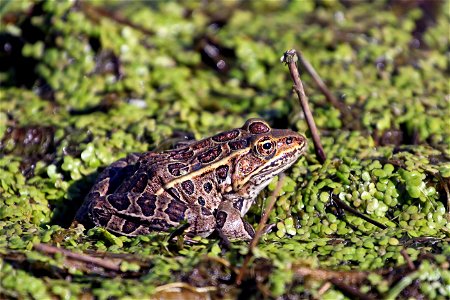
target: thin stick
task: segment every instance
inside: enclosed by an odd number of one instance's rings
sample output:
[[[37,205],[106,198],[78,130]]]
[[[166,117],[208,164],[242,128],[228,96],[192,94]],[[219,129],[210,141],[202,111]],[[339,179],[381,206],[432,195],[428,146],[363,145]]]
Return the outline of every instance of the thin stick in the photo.
[[[357,299],[366,300],[373,300],[377,299],[360,291],[358,288],[348,285],[341,280],[336,278],[329,279],[331,280],[329,281],[339,289],[345,293],[352,296]]]
[[[265,225],[266,224],[270,214],[276,201],[277,197],[280,193],[283,185],[285,175],[282,172],[279,176],[277,185],[275,189],[269,198],[268,204],[264,212],[257,229],[255,235],[249,245],[249,250],[244,260],[242,267],[241,267],[236,280],[237,285],[240,285],[244,276],[249,262],[253,254],[254,249],[258,243],[263,233]]]
[[[416,270],[416,268],[414,264],[411,259],[411,258],[408,254],[405,249],[401,249],[403,250],[400,250],[400,252],[404,258],[407,264],[409,269],[412,271]]]
[[[332,198],[335,203],[341,208],[349,212],[378,227],[382,229],[386,229],[388,227],[387,226],[370,218],[351,207],[344,202],[339,199],[336,195],[332,195]]]
[[[370,273],[364,271],[360,272],[356,271],[337,271],[329,270],[313,269],[301,266],[298,266],[294,264],[292,268],[294,275],[302,278],[307,277],[313,278],[317,280],[325,280],[331,283],[339,289],[344,292],[351,295],[356,297],[357,299],[370,300],[375,299],[369,295],[363,293],[355,287],[348,285],[353,284],[355,285],[365,280]],[[349,283],[350,284],[344,283],[344,280]]]
[[[200,287],[196,287],[184,282],[172,282],[155,288],[155,292],[172,291],[176,291],[182,289],[188,290],[194,293],[202,294],[207,293],[209,293],[217,290],[217,287],[212,286]]]
[[[364,281],[370,273],[366,271],[340,271],[321,269],[314,269],[307,267],[294,263],[291,268],[294,274],[294,276],[302,278],[305,277],[311,278],[318,281],[329,281],[333,279],[337,279],[344,280],[349,283],[354,284],[358,284]]]
[[[34,244],[34,248],[39,251],[49,254],[55,254],[59,253],[68,258],[88,263],[91,263],[108,270],[116,271],[120,271],[120,265],[108,259],[103,259],[95,257],[85,254],[81,254],[69,251],[69,250],[59,248],[49,245],[40,243],[35,245]]]
[[[309,62],[303,55],[301,51],[297,51],[297,53],[299,60],[305,69],[309,74],[317,85],[320,90],[325,96],[328,101],[336,108],[340,111],[343,117],[347,123],[352,121],[353,117],[351,112],[346,105],[336,99],[336,97],[332,94],[314,68]]]
[[[319,289],[317,293],[317,298],[320,299],[321,299],[324,293],[329,290],[332,286],[332,284],[328,281],[324,283]]]
[[[107,18],[112,20],[118,23],[118,24],[127,26],[142,32],[146,35],[150,35],[151,36],[155,34],[155,32],[144,27],[134,23],[130,21],[126,18],[117,13],[112,13],[106,9],[94,6],[85,2],[89,1],[76,1],[76,5],[78,5],[85,14],[95,22],[100,22],[101,18]]]
[[[285,52],[282,61],[286,63],[289,69],[294,85],[293,87],[296,92],[299,99],[300,104],[302,108],[309,128],[311,132],[316,154],[321,164],[325,163],[326,157],[323,148],[321,144],[319,134],[313,118],[303,86],[301,81],[296,62],[297,62],[298,58],[296,50],[292,49]]]

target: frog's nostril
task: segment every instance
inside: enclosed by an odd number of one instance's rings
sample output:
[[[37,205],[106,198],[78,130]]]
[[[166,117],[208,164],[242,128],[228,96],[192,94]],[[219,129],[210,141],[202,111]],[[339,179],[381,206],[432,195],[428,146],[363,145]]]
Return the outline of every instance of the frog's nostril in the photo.
[[[288,137],[286,140],[286,144],[288,145],[292,143],[292,141],[293,141],[291,137]]]

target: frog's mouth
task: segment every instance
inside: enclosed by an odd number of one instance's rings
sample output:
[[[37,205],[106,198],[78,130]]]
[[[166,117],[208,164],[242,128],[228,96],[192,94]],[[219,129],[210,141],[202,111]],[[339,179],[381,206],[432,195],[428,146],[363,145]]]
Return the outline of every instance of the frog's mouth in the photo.
[[[257,185],[261,183],[266,180],[270,181],[273,177],[291,167],[297,160],[303,152],[301,151],[296,155],[292,155],[292,157],[282,157],[267,164],[257,173],[249,180],[252,184]]]
[[[293,165],[304,152],[306,146],[300,147],[292,151],[287,152],[283,155],[273,160],[268,162],[261,167],[259,171],[254,173],[252,177],[248,180],[242,188],[247,190],[247,194],[256,194],[258,193],[269,184],[273,177],[284,171]]]

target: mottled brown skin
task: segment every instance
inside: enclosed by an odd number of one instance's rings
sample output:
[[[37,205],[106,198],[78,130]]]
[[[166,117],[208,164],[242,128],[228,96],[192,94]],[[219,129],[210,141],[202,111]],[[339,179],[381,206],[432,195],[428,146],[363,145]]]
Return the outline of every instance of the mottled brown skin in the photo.
[[[307,141],[305,137],[291,130],[271,129],[267,123],[260,119],[250,119],[240,128],[220,133],[212,137],[185,145],[183,147],[159,153],[150,152],[139,154],[133,154],[112,164],[101,173],[77,214],[75,221],[106,227],[109,231],[130,236],[145,234],[154,231],[166,231],[170,228],[177,226],[184,220],[190,225],[186,231],[189,236],[198,235],[206,237],[218,228],[228,239],[250,239],[255,231],[242,217],[246,214],[259,192],[268,185],[272,178],[292,165],[305,152]]]

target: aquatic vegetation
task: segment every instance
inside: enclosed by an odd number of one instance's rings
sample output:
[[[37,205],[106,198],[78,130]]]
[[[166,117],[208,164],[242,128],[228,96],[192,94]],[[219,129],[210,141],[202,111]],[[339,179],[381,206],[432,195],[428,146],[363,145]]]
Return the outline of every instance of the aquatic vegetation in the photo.
[[[312,270],[355,272],[366,277],[354,285],[365,295],[407,298],[419,295],[433,300],[450,297],[450,215],[450,142],[448,78],[448,42],[449,2],[432,1],[424,6],[415,0],[404,6],[386,1],[352,4],[347,1],[294,1],[220,1],[204,6],[194,1],[184,6],[176,2],[161,2],[57,1],[7,1],[1,5],[0,96],[0,265],[0,295],[9,298],[79,298],[86,294],[100,299],[165,295],[176,282],[185,295],[210,293],[216,296],[257,295],[345,298],[337,283],[323,290],[324,277],[317,278]],[[279,128],[290,128],[309,134],[304,117],[292,92],[292,83],[286,68],[278,60],[285,50],[299,48],[338,99],[348,105],[354,119],[345,122],[339,109],[328,103],[311,78],[301,73],[328,160],[320,165],[312,148],[286,173],[281,192],[268,221],[275,226],[262,239],[249,266],[252,272],[240,288],[234,284],[235,272],[248,252],[248,244],[238,241],[225,251],[218,239],[198,239],[192,244],[171,240],[168,234],[157,233],[133,238],[114,235],[100,228],[68,227],[100,169],[129,153],[153,150],[188,134],[201,138],[240,124],[250,117],[260,116]],[[79,255],[108,252],[105,256],[111,268],[76,263],[78,258],[59,253],[52,255],[35,246],[44,243],[58,246]],[[268,197],[278,184],[275,178],[247,214],[247,220],[256,227]],[[332,205],[333,196],[387,227],[382,229]],[[403,278],[377,271],[396,268]],[[407,268],[410,259],[415,269]]]

